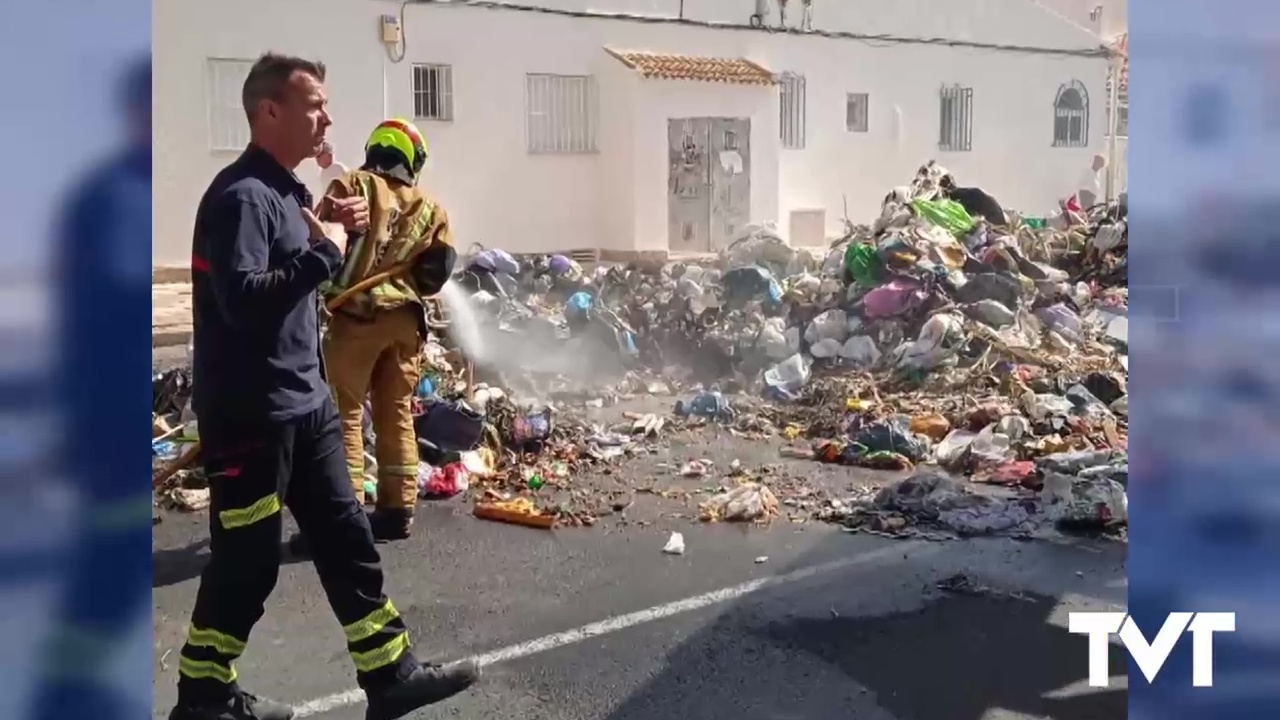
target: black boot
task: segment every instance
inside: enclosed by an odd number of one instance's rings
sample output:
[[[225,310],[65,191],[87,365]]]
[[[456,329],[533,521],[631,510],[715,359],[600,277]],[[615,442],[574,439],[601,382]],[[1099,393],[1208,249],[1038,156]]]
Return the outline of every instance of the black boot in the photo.
[[[367,701],[366,720],[396,720],[419,708],[444,700],[457,694],[474,684],[480,678],[480,668],[473,660],[466,660],[442,666],[427,664],[421,664],[402,680],[385,687],[366,691]]]
[[[296,714],[290,706],[237,690],[229,699],[220,703],[202,704],[179,703],[170,713],[169,720],[293,720]]]
[[[375,541],[380,542],[388,542],[408,538],[413,521],[413,511],[403,508],[377,508],[368,516]]]

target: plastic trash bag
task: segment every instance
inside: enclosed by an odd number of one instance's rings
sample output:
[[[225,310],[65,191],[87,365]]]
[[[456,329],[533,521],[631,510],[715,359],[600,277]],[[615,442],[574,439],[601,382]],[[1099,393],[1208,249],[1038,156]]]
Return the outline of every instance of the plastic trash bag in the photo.
[[[1064,304],[1059,303],[1054,305],[1036,310],[1035,315],[1047,327],[1073,343],[1079,343],[1083,338],[1081,320],[1078,315]]]
[[[865,447],[871,452],[891,452],[901,454],[913,462],[918,462],[924,458],[928,450],[928,440],[914,434],[909,430],[909,422],[895,421],[878,421],[865,427],[852,437],[854,442]]]
[[[788,357],[795,352],[788,341],[785,325],[780,318],[772,318],[765,322],[756,341],[756,347],[763,352],[765,356],[774,361],[780,361]]]
[[[919,199],[911,201],[911,205],[918,215],[943,228],[953,235],[960,236],[970,231],[976,223],[973,217],[957,202],[944,199],[930,200]]]
[[[787,397],[794,397],[809,381],[812,361],[800,353],[796,353],[780,363],[767,370],[764,375],[765,385]]]
[[[836,342],[838,347],[845,339],[849,333],[846,314],[841,309],[831,309],[823,312],[812,320],[805,332],[805,339],[807,343],[813,344],[823,340],[832,340]]]
[[[879,284],[883,271],[883,266],[875,246],[862,243],[850,243],[846,248],[843,258],[844,268],[855,283],[864,287],[873,287]]]
[[[875,343],[870,337],[863,335],[850,337],[840,351],[840,356],[858,367],[867,368],[874,366],[879,362],[881,354]]]
[[[1015,313],[996,300],[990,299],[984,299],[974,303],[962,306],[962,311],[968,316],[994,329],[1000,329],[1013,325],[1016,319]]]
[[[427,498],[446,498],[465,492],[469,487],[469,474],[465,466],[460,462],[453,462],[441,468],[433,467],[425,463],[420,463],[418,476],[419,490],[420,496]]]
[[[953,429],[934,449],[933,457],[936,463],[944,468],[953,469],[962,465],[968,456],[968,452],[977,434],[971,431],[962,429]]]
[[[1109,527],[1128,523],[1127,495],[1120,483],[1108,478],[1081,478],[1059,473],[1047,473],[1041,495],[1047,517],[1058,525],[1076,529]]]
[[[926,296],[919,283],[911,279],[899,278],[869,292],[862,298],[863,314],[869,319],[892,317],[903,314],[922,303]]]
[[[959,319],[946,313],[933,316],[923,325],[916,341],[899,347],[896,351],[898,368],[906,369],[930,370],[939,366],[954,356],[953,349],[963,337],[962,325]]]
[[[755,300],[763,300],[770,304],[779,304],[782,299],[782,289],[769,271],[761,266],[746,266],[733,269],[723,275],[722,282],[724,289],[722,300],[725,304],[731,306],[740,306]]]
[[[746,483],[731,490],[712,497],[701,506],[701,518],[707,521],[767,522],[779,513],[779,501],[769,488],[759,483]]]
[[[495,273],[513,276],[519,274],[520,264],[514,257],[505,251],[499,249],[481,250],[473,257],[470,264]]]
[[[811,346],[810,352],[814,358],[823,359],[828,359],[836,357],[841,353],[843,347],[840,341],[832,338],[824,338]]]

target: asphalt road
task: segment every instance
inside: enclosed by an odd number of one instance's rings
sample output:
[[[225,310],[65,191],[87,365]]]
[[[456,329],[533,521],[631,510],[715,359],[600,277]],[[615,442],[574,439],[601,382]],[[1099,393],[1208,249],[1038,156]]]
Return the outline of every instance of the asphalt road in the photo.
[[[471,692],[413,716],[422,720],[458,717],[563,720],[822,720],[853,717],[870,720],[1120,719],[1127,715],[1124,679],[1111,691],[1086,687],[1086,639],[1066,633],[1066,612],[1078,609],[1117,609],[1125,603],[1124,546],[1108,543],[1033,543],[991,539],[930,543],[849,534],[825,525],[776,523],[771,527],[701,526],[657,513],[651,524],[540,531],[476,521],[457,500],[425,506],[414,538],[382,548],[391,595],[405,616],[421,657],[444,660],[479,654],[486,664],[484,681]],[[307,718],[357,720],[364,715],[339,630],[309,563],[288,564],[239,668],[247,689],[296,704]],[[177,662],[204,552],[206,516],[169,514],[155,530],[155,717],[164,717],[174,700]],[[996,591],[975,595],[944,592],[935,584],[959,571]],[[672,529],[683,532],[689,550],[681,557],[660,551]],[[1121,651],[1113,647],[1112,674],[1125,673]]]

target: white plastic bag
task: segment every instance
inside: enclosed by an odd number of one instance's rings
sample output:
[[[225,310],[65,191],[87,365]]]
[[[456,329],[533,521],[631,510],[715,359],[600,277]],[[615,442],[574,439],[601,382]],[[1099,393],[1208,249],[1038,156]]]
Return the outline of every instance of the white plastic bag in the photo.
[[[745,483],[733,489],[715,496],[705,502],[701,507],[703,519],[709,521],[720,520],[750,522],[766,522],[779,513],[779,501],[769,488],[759,483]]]
[[[824,338],[811,347],[810,351],[814,358],[823,359],[833,358],[839,355],[843,348],[839,340],[828,338]]]
[[[796,394],[809,382],[812,361],[800,353],[796,353],[785,360],[766,371],[764,375],[764,379],[767,385],[787,394]]]
[[[830,309],[816,316],[806,329],[805,340],[812,345],[822,340],[829,339],[842,343],[848,335],[848,321],[845,313],[838,309]]]
[[[856,366],[863,368],[872,367],[879,362],[881,354],[875,343],[870,337],[863,335],[850,337],[840,351],[840,356]]]

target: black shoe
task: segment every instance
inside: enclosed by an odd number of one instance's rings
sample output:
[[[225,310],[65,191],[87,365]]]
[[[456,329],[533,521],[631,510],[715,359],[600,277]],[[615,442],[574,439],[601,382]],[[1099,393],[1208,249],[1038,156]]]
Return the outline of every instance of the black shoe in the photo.
[[[385,542],[410,538],[410,531],[413,521],[413,514],[405,509],[395,508],[378,508],[369,514],[369,521],[375,541]]]
[[[474,660],[465,660],[442,666],[423,663],[415,668],[407,678],[384,688],[366,691],[368,705],[365,720],[396,720],[419,708],[450,698],[471,686],[479,679],[481,674],[479,665]]]
[[[295,712],[290,706],[243,692],[237,692],[226,702],[204,705],[194,705],[180,702],[170,713],[169,720],[294,720]]]

